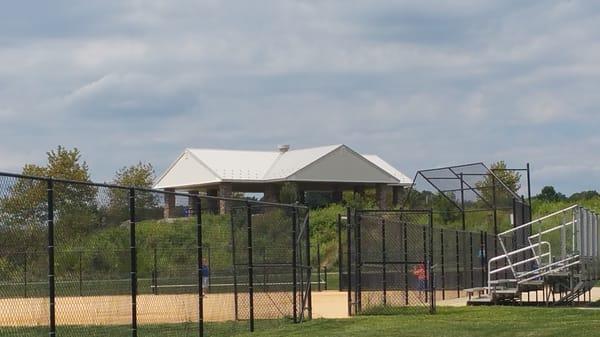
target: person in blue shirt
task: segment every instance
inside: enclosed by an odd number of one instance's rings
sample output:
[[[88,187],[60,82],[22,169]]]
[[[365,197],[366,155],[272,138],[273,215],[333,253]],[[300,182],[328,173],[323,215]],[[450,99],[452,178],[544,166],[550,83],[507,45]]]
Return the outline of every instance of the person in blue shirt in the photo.
[[[202,282],[203,294],[204,294],[208,293],[209,285],[209,279],[210,271],[208,265],[207,259],[203,257],[202,261],[201,270]]]
[[[481,243],[481,245],[477,255],[480,260],[480,263],[485,273],[486,271],[487,273],[487,263],[486,248],[484,243]]]

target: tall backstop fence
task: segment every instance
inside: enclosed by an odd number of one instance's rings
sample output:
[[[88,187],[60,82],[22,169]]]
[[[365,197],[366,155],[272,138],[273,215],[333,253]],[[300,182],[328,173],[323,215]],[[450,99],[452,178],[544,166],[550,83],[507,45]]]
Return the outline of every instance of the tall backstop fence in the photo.
[[[279,321],[300,322],[311,317],[311,277],[308,209],[297,205],[286,205],[93,183],[0,173],[0,336],[226,336],[233,330],[253,330]],[[213,204],[218,201],[226,202],[227,214],[215,214]]]

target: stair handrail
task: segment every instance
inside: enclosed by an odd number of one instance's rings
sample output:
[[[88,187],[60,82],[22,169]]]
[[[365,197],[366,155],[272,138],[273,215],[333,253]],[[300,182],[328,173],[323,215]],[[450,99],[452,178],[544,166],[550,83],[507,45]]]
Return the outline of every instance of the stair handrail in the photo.
[[[566,223],[556,226],[538,233],[532,235],[527,238],[530,240],[536,237],[540,236],[544,234],[547,234],[556,230],[560,229],[565,226],[570,226],[579,221],[577,220],[573,220],[575,221],[570,221]]]
[[[503,236],[507,234],[511,233],[515,231],[526,227],[531,225],[542,221],[549,218],[579,207],[580,206],[576,204],[566,208],[547,215],[518,226],[505,231],[498,234],[498,236]]]
[[[572,259],[575,259],[579,257],[579,255],[573,255],[564,258],[558,261],[553,262],[543,266],[541,266],[536,269],[521,273],[517,275],[517,279],[522,278],[527,275],[533,274],[539,271],[542,271],[549,268],[552,269],[551,267],[556,265],[560,265]]]
[[[550,257],[551,253],[550,252],[546,252],[546,253],[541,254],[538,256],[534,256],[525,260],[522,260],[513,264],[513,266],[516,266],[524,264],[528,262],[531,262],[540,258],[545,257]],[[490,273],[495,274],[502,271],[510,269],[510,266],[502,266],[504,267],[497,268],[491,271],[490,272]]]
[[[562,229],[565,227],[571,226],[577,223],[579,221],[577,220],[573,220],[556,226],[546,230],[538,232],[538,233],[531,235],[527,238],[529,244],[533,244],[533,239],[536,238],[539,240],[541,239],[542,235],[550,233],[557,230]],[[537,263],[541,266],[541,260],[538,259]],[[536,253],[534,249],[532,249],[533,254],[536,255]],[[551,257],[549,259],[551,262]]]
[[[497,234],[502,254],[488,260],[488,293],[494,298],[494,294],[504,287],[515,288],[517,293],[524,283],[534,280],[543,280],[550,274],[561,275],[565,273],[572,275],[576,266],[596,270],[600,268],[600,250],[599,246],[600,234],[600,221],[597,214],[579,205],[575,204]],[[525,247],[516,248],[522,244],[513,247],[506,241],[510,237],[514,238],[515,232],[524,229],[522,237],[526,237]],[[553,252],[550,242],[555,237],[546,235],[560,230],[560,252]],[[512,277],[500,278],[499,273],[507,270],[511,270]],[[492,268],[492,264],[499,263],[496,261],[505,261],[501,267]],[[599,280],[600,276],[594,276],[584,276],[590,279]],[[523,269],[515,267],[534,262]],[[549,228],[543,225],[560,223]],[[535,228],[538,232],[532,233],[534,224],[538,224]],[[572,234],[567,232],[572,226]],[[555,220],[545,221],[556,216]],[[521,254],[526,251],[531,251],[531,253]],[[571,286],[573,291],[579,289]],[[506,250],[510,246],[511,251]],[[592,263],[596,265],[586,266]],[[582,268],[578,272],[583,273]]]
[[[513,268],[515,264],[512,263],[509,257],[528,250],[532,249],[536,247],[540,247],[543,245],[548,245],[548,252],[551,252],[551,243],[544,241],[542,241],[510,252],[494,257],[488,260],[488,293],[491,292],[491,276],[496,273],[495,270],[499,268],[492,269],[492,262],[498,261],[504,259],[508,260],[508,266],[500,267],[506,269],[510,269],[514,277],[517,278],[517,276]],[[536,258],[539,258],[538,254],[534,254]],[[552,256],[548,255],[549,262]]]
[[[577,259],[576,261],[568,263],[566,265],[558,266],[560,267],[550,269],[545,272],[539,273],[535,275],[525,279],[519,280],[516,282],[519,284],[535,279],[553,272],[555,272],[580,264],[579,255],[575,255],[561,260],[553,263],[554,264],[558,264],[566,262],[569,260],[573,259]],[[548,267],[549,266],[545,266],[542,268],[538,268],[536,271],[543,269]]]
[[[525,260],[529,261],[537,260],[539,267],[542,264],[541,257],[548,257],[548,265],[552,264],[552,252],[550,244],[548,243],[549,247],[548,252],[551,254],[542,254],[541,248],[542,246],[541,235],[568,226],[576,224],[576,220],[558,225],[548,230],[528,236],[527,240],[530,245],[509,252],[505,247],[503,237],[519,230],[541,222],[552,217],[571,211],[581,207],[577,204],[565,208],[542,217],[533,220],[502,232],[497,235],[500,245],[504,253],[488,261],[488,282],[491,282],[491,275],[496,273],[491,268],[491,262],[497,261],[506,258],[508,266],[502,267],[502,270],[510,269],[515,279],[519,279],[513,266],[523,264],[522,261],[513,262],[510,257],[516,254],[529,250],[531,250],[533,255],[533,259],[529,258]],[[541,241],[533,243],[532,239],[536,238]],[[535,249],[539,246],[539,254]],[[537,271],[542,269],[544,267],[535,269]]]

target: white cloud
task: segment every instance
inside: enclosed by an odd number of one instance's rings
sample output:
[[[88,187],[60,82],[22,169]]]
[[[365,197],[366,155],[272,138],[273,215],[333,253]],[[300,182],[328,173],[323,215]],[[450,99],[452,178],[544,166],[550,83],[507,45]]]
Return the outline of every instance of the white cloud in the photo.
[[[530,161],[540,176],[534,185],[553,184],[568,193],[589,183],[579,172],[594,175],[600,165],[593,157],[598,145],[593,126],[599,124],[597,84],[600,78],[598,29],[600,25],[600,7],[586,0],[525,2],[519,1],[274,1],[250,2],[134,0],[76,4],[58,1],[33,13],[22,3],[9,4],[0,16],[0,89],[1,143],[16,144],[1,151],[6,167],[14,168],[41,156],[58,143],[82,148],[98,180],[108,179],[115,169],[138,160],[152,161],[160,171],[185,146],[269,148],[286,141],[297,147],[344,142],[362,151],[378,153],[411,175],[417,169],[440,164],[505,159],[514,165]]]

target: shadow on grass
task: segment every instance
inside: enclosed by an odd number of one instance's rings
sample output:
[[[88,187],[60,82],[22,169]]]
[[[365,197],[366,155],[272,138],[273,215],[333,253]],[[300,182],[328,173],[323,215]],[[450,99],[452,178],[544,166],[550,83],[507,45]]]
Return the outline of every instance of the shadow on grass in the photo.
[[[60,326],[57,326],[57,336],[66,337],[98,336],[117,337],[131,337],[131,326],[127,325],[70,325]],[[198,337],[198,322],[187,322],[178,324],[146,324],[138,325],[138,335],[146,337]],[[204,325],[204,336],[214,337],[227,336],[233,336],[249,332],[249,321],[231,321],[218,323],[206,322]],[[25,337],[33,337],[48,336],[49,330],[47,326],[41,327],[2,327],[0,330],[0,337],[10,337],[14,336]],[[279,319],[277,320],[255,320],[255,331],[272,330],[283,328],[292,325],[291,319]]]
[[[385,306],[381,305],[381,306],[372,307],[361,311],[361,316],[367,315],[417,315],[421,316],[421,315],[429,313],[429,307],[423,306]]]

